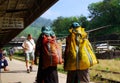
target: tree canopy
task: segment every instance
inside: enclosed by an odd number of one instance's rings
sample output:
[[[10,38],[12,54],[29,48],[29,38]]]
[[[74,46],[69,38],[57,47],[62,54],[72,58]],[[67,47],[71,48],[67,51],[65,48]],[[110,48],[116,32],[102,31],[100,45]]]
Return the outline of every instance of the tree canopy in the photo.
[[[82,15],[78,17],[72,16],[74,17],[59,17],[55,20],[54,21],[52,26],[53,26],[55,33],[56,31],[57,36],[64,36],[70,33],[68,31],[69,29],[71,24],[75,21],[80,23],[82,27],[86,28],[84,29],[86,30],[90,30],[98,28],[104,26],[110,25],[112,26],[99,30],[89,33],[90,37],[94,40],[98,39],[96,40],[106,39],[104,38],[109,39],[115,39],[113,38],[109,38],[114,36],[110,36],[112,35],[119,35],[116,37],[119,37],[120,33],[120,27],[119,29],[120,25],[120,0],[103,0],[103,1],[95,3],[90,4],[88,7],[88,9],[90,13],[89,18],[86,17]],[[102,38],[103,36],[107,36],[106,37]]]
[[[94,28],[108,25],[112,25],[112,26],[103,30],[101,30],[91,33],[91,36],[94,37],[99,36],[100,39],[104,36],[107,35],[107,37],[111,37],[110,35],[113,34],[120,35],[120,27],[119,29],[120,25],[120,0],[104,0],[104,1],[96,3],[93,3],[88,6],[88,9],[90,13],[90,16],[89,16],[91,19],[89,25],[90,23],[89,27],[90,29],[94,29]],[[109,39],[111,38],[107,38]],[[101,35],[101,38],[100,37]]]
[[[80,17],[74,17],[76,16],[72,17],[59,17],[55,20],[54,21],[52,25],[53,28],[57,36],[59,37],[68,35],[70,33],[68,31],[70,27],[73,22],[79,22],[82,27],[87,27],[88,22],[86,17],[81,15]]]

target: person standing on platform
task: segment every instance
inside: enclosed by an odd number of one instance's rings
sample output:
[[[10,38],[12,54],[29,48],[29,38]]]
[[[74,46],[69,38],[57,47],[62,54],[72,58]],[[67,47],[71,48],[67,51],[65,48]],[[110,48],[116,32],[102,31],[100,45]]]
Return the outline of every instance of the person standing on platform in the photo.
[[[89,83],[90,81],[89,73],[89,69],[88,68],[83,70],[80,69],[80,64],[79,66],[81,58],[80,55],[81,57],[81,55],[79,51],[78,52],[79,48],[79,43],[83,41],[78,39],[80,39],[80,37],[82,37],[86,38],[87,36],[87,34],[86,33],[82,34],[81,32],[82,28],[81,28],[79,23],[75,22],[73,22],[72,25],[71,25],[69,30],[70,34],[66,39],[66,46],[64,56],[64,70],[68,71],[67,72],[67,82],[65,83]]]
[[[11,62],[13,57],[14,51],[12,47],[11,47],[9,50],[9,58]]]
[[[35,43],[33,39],[31,34],[28,34],[27,39],[23,42],[22,46],[24,50],[25,55],[25,59],[27,71],[27,73],[31,73],[29,72],[33,70],[34,60],[35,55],[34,57],[35,47]],[[31,61],[31,66],[29,63],[30,59]]]
[[[58,82],[58,77],[57,64],[62,63],[62,56],[61,58],[62,53],[62,49],[59,49],[59,46],[62,47],[59,45],[58,44],[56,40],[56,37],[54,32],[50,26],[47,27],[42,27],[41,32],[42,32],[39,37],[36,45],[36,54],[38,54],[39,58],[39,63],[37,75],[36,80],[37,83],[58,83],[59,81]]]

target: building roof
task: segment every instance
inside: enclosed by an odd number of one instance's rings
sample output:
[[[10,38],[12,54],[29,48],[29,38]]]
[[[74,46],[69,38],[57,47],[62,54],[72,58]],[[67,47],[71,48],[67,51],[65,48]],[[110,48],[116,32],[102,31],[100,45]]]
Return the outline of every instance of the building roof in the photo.
[[[54,4],[59,0],[0,0],[0,47],[2,47],[15,37],[23,30],[34,21],[40,16]]]

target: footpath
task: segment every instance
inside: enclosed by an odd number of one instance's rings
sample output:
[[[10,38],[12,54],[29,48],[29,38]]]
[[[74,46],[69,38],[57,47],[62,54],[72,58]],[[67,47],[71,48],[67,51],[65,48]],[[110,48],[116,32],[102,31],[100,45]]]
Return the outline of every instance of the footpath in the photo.
[[[2,69],[1,68],[0,77],[0,83],[34,83],[35,81],[35,80],[37,73],[38,66],[34,65],[33,68],[33,72],[27,73],[26,71],[25,62],[24,62],[17,60],[14,59],[11,61],[7,58],[9,64],[8,69],[9,67],[9,71],[5,71]],[[61,73],[59,73],[59,83],[66,83],[66,75]]]
[[[2,69],[1,68],[0,77],[0,83],[35,83],[35,80],[37,73],[38,66],[34,65],[33,68],[33,72],[27,73],[26,71],[25,62],[14,59],[11,61],[6,57],[6,58],[8,61],[9,67],[8,65],[9,71],[5,71]],[[59,81],[59,83],[66,83],[66,74],[58,73]],[[89,83],[93,83],[95,82],[91,82]]]

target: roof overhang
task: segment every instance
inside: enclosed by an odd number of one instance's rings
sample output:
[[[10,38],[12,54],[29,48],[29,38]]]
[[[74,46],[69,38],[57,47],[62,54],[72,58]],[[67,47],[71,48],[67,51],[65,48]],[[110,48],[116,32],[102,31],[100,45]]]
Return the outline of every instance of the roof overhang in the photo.
[[[54,4],[59,0],[1,0],[0,3],[0,47],[2,47],[12,39],[16,36],[29,25],[34,21],[40,16]]]

